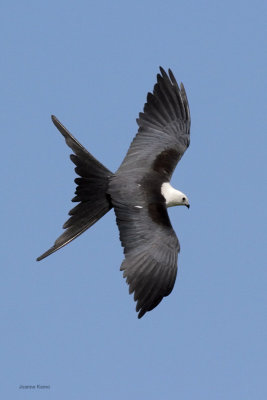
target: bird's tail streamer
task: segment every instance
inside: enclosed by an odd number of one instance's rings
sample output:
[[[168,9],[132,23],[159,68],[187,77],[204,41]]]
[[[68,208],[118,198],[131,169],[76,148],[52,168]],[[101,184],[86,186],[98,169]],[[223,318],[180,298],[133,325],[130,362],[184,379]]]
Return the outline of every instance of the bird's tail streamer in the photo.
[[[68,146],[71,148],[74,153],[70,155],[71,161],[76,165],[75,172],[80,176],[74,180],[77,185],[75,195],[72,201],[80,203],[69,212],[70,217],[63,226],[65,230],[63,234],[56,240],[53,246],[39,257],[37,259],[38,262],[61,248],[73,240],[94,224],[112,208],[111,200],[107,192],[109,180],[114,174],[110,171],[90,154],[71,134],[59,121],[55,116],[52,116],[52,121],[64,137]]]

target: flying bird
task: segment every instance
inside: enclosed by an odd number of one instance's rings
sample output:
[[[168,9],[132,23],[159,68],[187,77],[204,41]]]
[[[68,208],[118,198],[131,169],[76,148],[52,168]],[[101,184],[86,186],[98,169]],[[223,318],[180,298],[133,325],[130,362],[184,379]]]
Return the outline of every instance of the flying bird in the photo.
[[[183,84],[178,85],[172,71],[168,69],[168,75],[161,66],[153,92],[148,94],[144,109],[139,115],[137,122],[139,129],[131,144],[125,157],[117,171],[113,173],[90,154],[61,123],[56,117],[52,116],[53,123],[64,137],[67,144],[73,152],[70,157],[76,167],[75,172],[80,176],[74,180],[77,185],[75,195],[72,201],[78,203],[69,213],[70,217],[63,226],[65,230],[50,249],[36,259],[40,261],[72,241],[93,225],[110,210],[114,208],[115,213],[125,257],[120,268],[129,286],[129,293],[133,293],[139,318],[156,307],[164,297],[171,293],[176,279],[178,254],[180,250],[179,241],[173,229],[166,208],[174,206],[182,206],[190,207],[189,200],[185,194],[171,186],[170,181],[175,168],[190,143],[190,114],[188,101]]]

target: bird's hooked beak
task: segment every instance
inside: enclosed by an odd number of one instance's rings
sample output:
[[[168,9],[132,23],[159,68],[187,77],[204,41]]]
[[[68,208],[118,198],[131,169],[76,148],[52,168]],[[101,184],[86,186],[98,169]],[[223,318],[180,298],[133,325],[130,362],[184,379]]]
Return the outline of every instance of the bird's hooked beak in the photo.
[[[189,209],[190,208],[190,204],[188,204],[185,206]]]

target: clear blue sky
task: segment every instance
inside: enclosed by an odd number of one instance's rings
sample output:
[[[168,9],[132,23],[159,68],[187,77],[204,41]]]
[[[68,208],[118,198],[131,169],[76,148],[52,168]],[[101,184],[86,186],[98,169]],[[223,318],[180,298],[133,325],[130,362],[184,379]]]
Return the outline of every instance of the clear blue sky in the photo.
[[[266,32],[263,27],[266,11],[263,1],[117,1],[17,1],[1,3],[1,144],[1,228],[2,234],[0,295],[1,299],[1,353],[0,396],[4,399],[113,399],[246,400],[267,398],[266,367],[267,300],[266,289],[266,144]],[[113,211],[73,243],[38,264],[34,259],[54,242],[72,204],[75,175],[69,157],[70,152],[61,136],[51,122],[50,114],[55,114],[91,153],[113,171],[118,167],[137,129],[135,119],[143,107],[147,92],[153,88],[159,65],[172,68],[178,81],[183,81],[187,91],[192,115],[191,144],[175,172],[171,184],[187,194],[192,207],[170,209],[171,220],[181,243],[178,276],[174,290],[154,311],[138,321],[134,303],[119,269],[123,256]],[[50,389],[34,390],[19,389],[19,385],[50,385]]]

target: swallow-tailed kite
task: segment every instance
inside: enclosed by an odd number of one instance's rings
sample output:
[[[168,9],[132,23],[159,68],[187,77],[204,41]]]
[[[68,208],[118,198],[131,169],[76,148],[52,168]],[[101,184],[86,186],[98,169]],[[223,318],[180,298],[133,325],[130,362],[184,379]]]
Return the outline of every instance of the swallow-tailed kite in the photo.
[[[134,294],[134,300],[137,301],[136,309],[139,318],[156,307],[164,297],[170,295],[175,282],[177,271],[177,259],[180,248],[179,242],[173,229],[167,211],[167,207],[183,205],[189,207],[189,201],[186,195],[170,186],[170,182],[174,169],[189,145],[190,139],[190,113],[186,93],[182,82],[179,88],[171,69],[167,74],[161,66],[153,92],[148,94],[145,106],[137,121],[139,128],[122,163],[116,173],[113,173],[91,155],[70,133],[59,121],[56,117],[52,115],[52,121],[63,136],[73,152],[70,157],[76,166],[75,171],[81,177],[74,179],[77,186],[73,201],[80,203],[69,212],[70,217],[62,227],[66,230],[55,242],[53,246],[37,259],[39,261],[66,245],[93,225],[111,209],[114,208],[125,257],[120,268],[129,286],[129,292]]]

